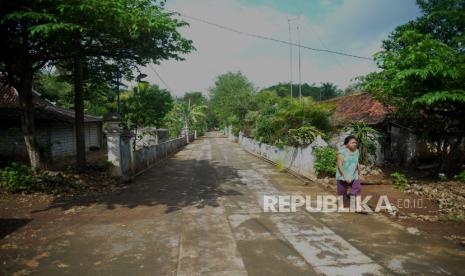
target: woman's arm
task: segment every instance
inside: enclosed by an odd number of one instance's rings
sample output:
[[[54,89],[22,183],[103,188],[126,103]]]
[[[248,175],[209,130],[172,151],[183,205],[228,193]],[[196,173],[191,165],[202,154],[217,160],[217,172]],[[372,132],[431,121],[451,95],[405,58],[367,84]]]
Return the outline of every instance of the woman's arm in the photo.
[[[360,163],[359,162],[357,166],[358,170],[358,175],[360,179],[362,176],[362,168]]]
[[[345,181],[349,183],[350,182],[347,178],[345,172],[343,168],[343,162],[344,158],[342,154],[338,153],[337,156],[337,168],[345,180]]]

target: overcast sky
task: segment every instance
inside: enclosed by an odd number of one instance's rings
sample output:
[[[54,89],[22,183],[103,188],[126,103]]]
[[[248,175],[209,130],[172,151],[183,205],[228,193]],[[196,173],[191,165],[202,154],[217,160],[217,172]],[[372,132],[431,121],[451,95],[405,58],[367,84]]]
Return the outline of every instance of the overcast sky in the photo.
[[[296,27],[299,23],[301,44],[313,47],[345,52],[362,56],[370,57],[380,49],[381,41],[397,26],[417,17],[420,13],[414,0],[256,0],[167,0],[167,8],[188,15],[240,30],[287,41],[289,37],[287,18],[297,17],[300,19],[292,22],[292,40],[297,42]],[[186,61],[166,61],[153,66],[166,83],[173,95],[180,96],[189,91],[201,91],[205,93],[213,84],[216,76],[229,71],[241,71],[258,87],[264,87],[283,82],[289,82],[290,77],[289,62],[289,46],[245,36],[189,19],[182,18],[191,24],[179,30],[187,38],[192,39],[197,50],[185,56]],[[365,74],[376,69],[375,64],[371,61],[357,59],[301,49],[301,62],[302,82],[313,83],[332,82],[344,89],[354,77]],[[147,81],[166,87],[150,68],[144,68],[143,72],[148,75]],[[297,46],[293,50],[293,81],[298,82],[298,73]]]

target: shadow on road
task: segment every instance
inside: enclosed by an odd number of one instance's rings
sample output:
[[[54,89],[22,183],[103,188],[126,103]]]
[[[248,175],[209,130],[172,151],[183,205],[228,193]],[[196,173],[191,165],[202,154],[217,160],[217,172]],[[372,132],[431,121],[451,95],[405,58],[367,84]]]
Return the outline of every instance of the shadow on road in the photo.
[[[23,219],[9,218],[7,219],[0,219],[0,240],[11,233],[15,232],[15,231],[32,221],[32,219]]]
[[[223,196],[232,195],[241,195],[241,193],[231,189],[222,189],[219,184],[224,181],[233,180],[238,178],[237,172],[233,168],[225,166],[220,166],[215,163],[208,160],[184,159],[186,155],[177,155],[163,161],[136,178],[133,182],[129,183],[121,190],[102,196],[82,198],[78,200],[65,200],[58,198],[53,201],[47,208],[34,211],[35,212],[41,212],[58,208],[65,210],[80,206],[90,206],[96,204],[103,205],[108,209],[113,209],[119,207],[134,208],[138,206],[147,206],[166,205],[165,213],[167,213],[175,211],[188,206],[195,206],[198,208],[202,208],[206,206],[218,206],[218,199]]]

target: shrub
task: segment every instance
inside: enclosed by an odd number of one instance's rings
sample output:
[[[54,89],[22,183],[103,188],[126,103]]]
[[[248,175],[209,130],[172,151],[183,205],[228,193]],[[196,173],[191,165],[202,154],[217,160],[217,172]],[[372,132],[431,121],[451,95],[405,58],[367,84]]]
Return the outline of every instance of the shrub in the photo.
[[[32,170],[27,166],[21,164],[15,163],[11,163],[11,165],[4,168],[0,171],[0,186],[8,191],[13,192],[31,192],[34,188],[34,178]]]
[[[322,148],[317,148],[314,150],[314,154],[316,158],[314,165],[315,170],[317,171],[318,175],[331,176],[335,176],[336,172],[336,167],[337,149],[332,147],[324,147]]]
[[[273,145],[279,143],[285,143],[289,145],[299,146],[308,145],[312,139],[311,135],[317,131],[325,133],[331,130],[329,118],[330,114],[328,106],[317,104],[307,98],[302,99],[302,101],[292,100],[285,98],[263,109],[256,114],[251,114],[246,118],[250,121],[254,117],[252,135],[260,142]],[[292,134],[292,137],[288,137]]]
[[[463,171],[457,175],[457,179],[462,182],[465,182],[465,170]]]
[[[288,133],[288,144],[294,146],[299,146],[304,147],[309,145],[315,140],[317,136],[323,136],[324,134],[316,128],[313,126],[302,126],[302,127],[295,129],[290,129]]]
[[[395,188],[401,191],[403,191],[407,188],[409,184],[407,179],[405,175],[401,173],[397,172],[395,172],[390,174],[390,176],[394,178],[394,184]]]

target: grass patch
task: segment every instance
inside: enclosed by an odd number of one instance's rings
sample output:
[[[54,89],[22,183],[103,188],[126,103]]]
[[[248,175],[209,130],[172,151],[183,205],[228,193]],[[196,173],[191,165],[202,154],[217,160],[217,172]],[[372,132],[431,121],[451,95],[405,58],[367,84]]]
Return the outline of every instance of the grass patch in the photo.
[[[279,172],[285,172],[286,170],[286,168],[284,162],[282,160],[278,160],[276,163],[276,170]]]
[[[455,214],[448,214],[450,215],[446,215],[439,217],[439,221],[448,222],[459,222],[463,220],[464,218],[463,216]]]

